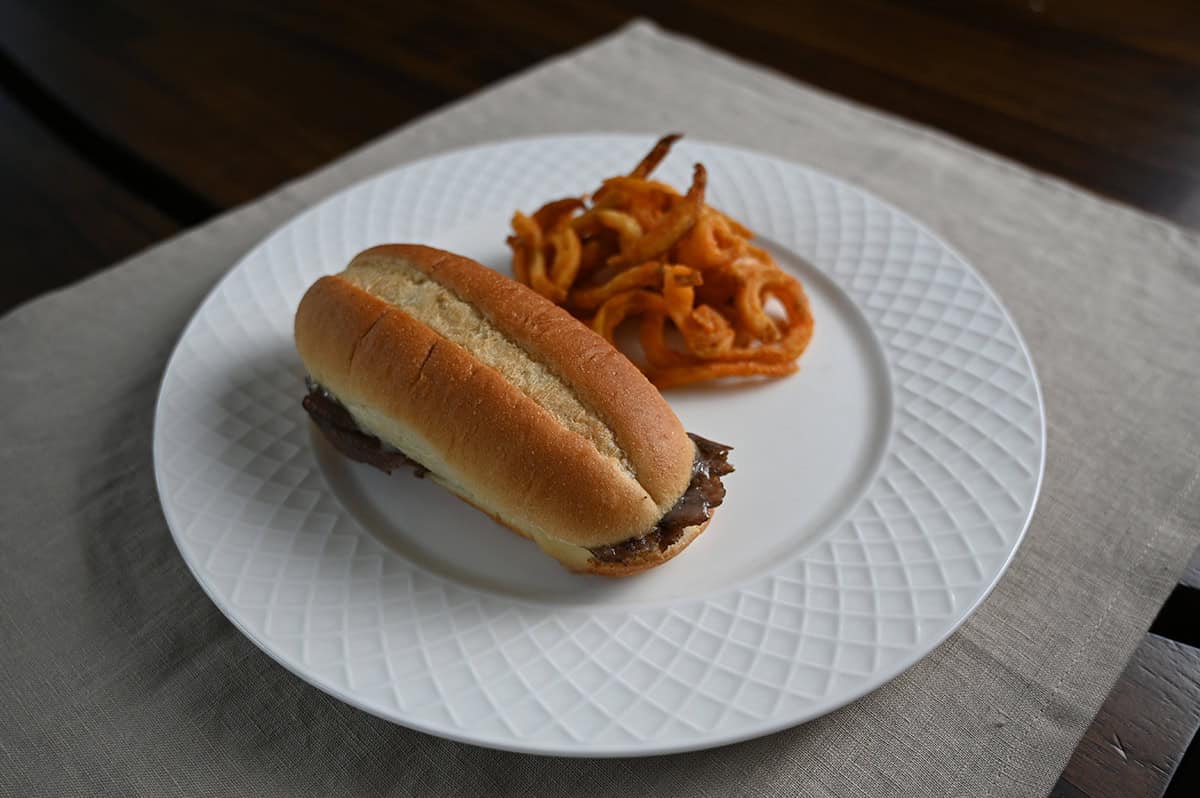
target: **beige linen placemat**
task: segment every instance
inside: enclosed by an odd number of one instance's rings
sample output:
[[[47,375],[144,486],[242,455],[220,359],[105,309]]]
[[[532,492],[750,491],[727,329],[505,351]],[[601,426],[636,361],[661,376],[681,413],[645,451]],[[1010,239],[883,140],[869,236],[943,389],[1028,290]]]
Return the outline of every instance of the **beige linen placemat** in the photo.
[[[1104,201],[934,133],[846,103],[642,23],[517,77],[395,132],[323,170],[69,289],[28,304],[0,320],[0,473],[4,495],[0,543],[0,795],[249,795],[347,794],[842,795],[1045,795],[1183,566],[1200,533],[1200,238],[1145,215]],[[615,129],[658,133],[674,129],[808,163],[864,186],[926,222],[980,270],[1011,311],[1030,346],[1046,397],[1049,442],[1044,490],[1026,541],[1009,573],[966,626],[924,661],[881,690],[832,715],[784,733],[712,751],[639,760],[561,760],[495,752],[424,736],[341,705],[277,666],[232,628],[194,583],[171,541],[154,490],[150,446],[153,404],[167,355],[204,293],[248,248],[294,213],[355,180],[431,153],[511,136]]]

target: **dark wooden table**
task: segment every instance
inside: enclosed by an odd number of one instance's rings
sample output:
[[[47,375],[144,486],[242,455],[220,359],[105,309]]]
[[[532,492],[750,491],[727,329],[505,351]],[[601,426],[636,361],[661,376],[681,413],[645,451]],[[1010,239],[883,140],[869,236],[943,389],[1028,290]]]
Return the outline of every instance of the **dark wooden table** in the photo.
[[[572,0],[554,5],[522,0],[505,2],[295,3],[257,7],[241,2],[215,2],[200,8],[141,0],[107,0],[86,4],[55,0],[8,0],[0,5],[0,237],[7,256],[0,311],[87,275],[172,234],[255,197],[421,114],[542,60],[608,32],[647,8],[631,0]],[[769,3],[696,0],[655,4],[649,13],[663,25],[825,89],[943,130],[1011,158],[1184,225],[1200,226],[1200,7],[1195,0],[1023,0],[854,0]],[[1142,796],[1184,793],[1186,775],[1200,772],[1200,648],[1200,566],[1194,566],[1160,613],[1054,791],[1057,796]]]

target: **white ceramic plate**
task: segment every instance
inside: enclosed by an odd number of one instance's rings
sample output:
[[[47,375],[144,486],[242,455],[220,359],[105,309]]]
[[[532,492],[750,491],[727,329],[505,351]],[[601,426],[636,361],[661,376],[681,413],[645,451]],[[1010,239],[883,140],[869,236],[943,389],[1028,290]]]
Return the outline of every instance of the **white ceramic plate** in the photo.
[[[407,165],[353,187],[298,216],[250,252],[209,295],[185,331],[166,372],[155,418],[154,464],[165,515],[185,560],[218,607],[259,647],[310,683],[368,712],[429,733],[497,748],[563,755],[642,755],[703,748],[764,734],[819,716],[879,686],[928,653],[969,615],[1001,575],[1024,533],[1039,489],[1045,445],[1040,393],[1026,349],[1001,304],[968,264],[920,225],[867,193],[809,169],[752,152],[684,140],[657,175],[683,187],[697,159],[709,167],[709,201],[755,229],[784,266],[801,276],[812,300],[817,332],[797,375],[770,383],[668,392],[687,429],[734,446],[727,498],[707,532],[682,555],[658,570],[622,581],[577,576],[430,483],[399,472],[391,477],[340,458],[313,434],[301,406],[304,372],[291,343],[291,317],[304,288],[371,244],[395,241],[430,242],[507,272],[506,223],[515,208],[531,211],[550,198],[586,193],[604,177],[629,170],[653,141],[641,136],[588,135],[502,142]]]

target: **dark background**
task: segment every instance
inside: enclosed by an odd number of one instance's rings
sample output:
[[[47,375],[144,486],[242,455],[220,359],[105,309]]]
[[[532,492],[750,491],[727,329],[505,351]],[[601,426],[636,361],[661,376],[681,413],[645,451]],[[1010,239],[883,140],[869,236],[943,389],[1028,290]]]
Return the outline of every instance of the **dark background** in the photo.
[[[9,264],[0,309],[84,275],[177,231],[257,196],[410,119],[542,60],[610,32],[644,7],[661,24],[836,93],[932,126],[1119,200],[1192,226],[1200,226],[1200,26],[1196,0],[1157,0],[1147,3],[1092,0],[851,0],[766,3],[701,0],[647,4],[617,0],[434,2],[159,3],[148,0],[2,0],[0,14],[0,125],[6,144],[0,152],[0,234]]]
[[[7,278],[0,283],[0,313],[37,294],[77,280],[172,234],[248,201],[421,114],[611,31],[639,13],[731,53],[849,98],[934,127],[1045,172],[1184,225],[1200,228],[1200,0],[974,0],[805,0],[789,3],[705,0],[646,4],[617,0],[430,2],[163,3],[146,0],[0,0],[0,235]],[[1187,789],[1171,772],[1200,770],[1200,753],[1184,754],[1200,720],[1200,650],[1194,648],[1200,616],[1199,568],[1170,600],[1057,787],[1060,795],[1155,795]],[[1147,713],[1151,704],[1179,709]]]

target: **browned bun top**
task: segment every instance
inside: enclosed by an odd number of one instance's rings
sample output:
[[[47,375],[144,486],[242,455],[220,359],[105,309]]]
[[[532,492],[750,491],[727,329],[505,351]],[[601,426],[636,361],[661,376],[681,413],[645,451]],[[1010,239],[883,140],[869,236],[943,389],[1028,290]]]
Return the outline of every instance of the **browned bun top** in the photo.
[[[637,367],[601,336],[540,294],[465,257],[420,245],[392,244],[370,248],[354,260],[378,255],[404,259],[465,300],[475,305],[501,332],[546,365],[574,391],[584,405],[612,430],[617,442],[633,466],[637,479],[665,513],[687,486],[695,451],[674,411]]]
[[[295,326],[297,348],[311,375],[343,402],[361,427],[418,460],[450,489],[547,548],[557,541],[575,547],[599,547],[644,534],[680,498],[691,478],[695,448],[667,403],[634,365],[597,334],[534,291],[464,257],[418,245],[384,245],[360,253],[342,274],[320,279],[302,299]]]

